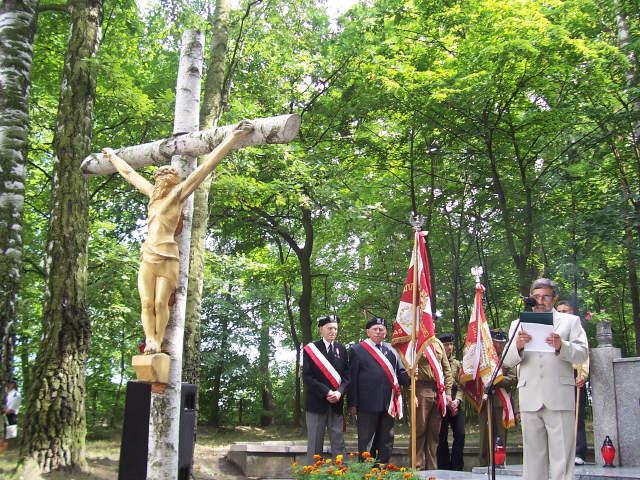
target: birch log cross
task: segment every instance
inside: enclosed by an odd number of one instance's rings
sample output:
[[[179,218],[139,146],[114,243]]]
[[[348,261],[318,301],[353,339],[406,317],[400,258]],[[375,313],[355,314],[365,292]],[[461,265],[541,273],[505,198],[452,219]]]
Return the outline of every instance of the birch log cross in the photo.
[[[153,186],[134,171],[148,165],[164,166],[170,162],[180,178],[187,180],[196,168],[196,157],[211,153],[216,160],[214,168],[228,151],[251,146],[288,143],[297,136],[300,126],[300,117],[294,114],[248,120],[234,125],[199,131],[199,103],[204,44],[202,33],[188,30],[183,36],[176,90],[176,101],[174,125],[174,134],[169,138],[140,145],[125,147],[118,150],[92,154],[83,160],[81,168],[86,175],[106,175],[116,172],[116,167],[108,157],[120,159],[118,170],[124,177],[145,194],[150,194]],[[182,348],[188,276],[193,194],[184,199],[182,230],[175,235],[179,259],[177,285],[164,340],[156,338],[149,354],[161,349],[170,356],[166,384],[156,384],[152,389],[151,397],[146,478],[153,480],[174,480],[183,467],[179,465],[178,456],[181,406],[180,401],[182,365]],[[252,128],[243,128],[243,122],[249,122]],[[148,356],[167,358],[163,353]],[[151,199],[149,215],[152,215]]]
[[[115,150],[116,155],[126,161],[134,170],[150,165],[162,166],[170,163],[172,156],[179,155],[197,157],[210,152],[226,138],[240,124],[235,124],[191,133],[175,134],[169,138],[148,143]],[[237,150],[249,146],[255,146],[267,144],[285,144],[290,142],[297,136],[300,126],[300,118],[296,113],[265,118],[250,120],[254,128],[253,133],[245,137],[232,148]],[[107,158],[101,153],[94,153],[85,158],[80,167],[86,175],[108,175],[116,172],[115,168]]]

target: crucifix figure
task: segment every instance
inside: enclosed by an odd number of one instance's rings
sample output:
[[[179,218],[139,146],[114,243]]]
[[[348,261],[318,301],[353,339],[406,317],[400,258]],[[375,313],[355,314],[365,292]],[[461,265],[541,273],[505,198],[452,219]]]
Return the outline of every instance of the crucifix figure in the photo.
[[[138,278],[138,287],[141,303],[141,319],[146,339],[144,353],[148,354],[161,352],[163,339],[170,315],[170,310],[179,275],[179,249],[174,237],[179,234],[182,226],[182,213],[184,201],[214,169],[223,157],[247,135],[253,131],[253,124],[244,120],[210,153],[206,155],[200,166],[181,182],[177,170],[171,166],[161,166],[154,173],[155,185],[136,172],[128,163],[116,155],[112,149],[106,148],[102,152],[123,178],[150,199],[148,206],[148,232],[146,240],[142,245]]]
[[[253,119],[247,122],[199,131],[199,105],[203,56],[203,36],[201,32],[186,31],[183,36],[176,90],[176,102],[173,135],[169,138],[89,155],[80,166],[86,175],[105,175],[117,172],[150,199],[148,206],[148,236],[142,247],[138,284],[142,305],[141,315],[147,343],[144,355],[135,355],[131,361],[139,382],[129,382],[150,384],[149,426],[147,456],[136,460],[136,472],[142,472],[146,463],[146,479],[153,480],[187,478],[190,466],[179,467],[178,450],[180,440],[182,355],[193,207],[193,192],[229,151],[251,146],[289,143],[298,135],[301,118],[295,114]],[[149,164],[157,164],[155,186],[134,171]],[[131,459],[129,450],[122,448],[121,457]],[[200,167],[195,167],[198,156],[205,156]],[[124,419],[123,432],[133,432]]]

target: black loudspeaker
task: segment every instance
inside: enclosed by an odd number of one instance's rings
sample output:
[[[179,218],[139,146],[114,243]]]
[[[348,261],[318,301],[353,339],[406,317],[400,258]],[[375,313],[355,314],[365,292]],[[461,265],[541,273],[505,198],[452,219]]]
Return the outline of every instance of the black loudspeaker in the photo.
[[[131,381],[127,383],[124,419],[120,455],[118,480],[136,480],[145,479],[147,475],[148,447],[151,391],[151,383]],[[196,413],[195,409],[197,389],[195,385],[183,383],[181,387],[181,401],[179,435],[178,468],[178,480],[189,480],[191,475],[195,436]]]
[[[189,480],[191,476],[195,438],[196,412],[196,400],[197,390],[196,385],[184,383],[181,386],[181,405],[180,416],[179,439],[178,464],[178,480]]]
[[[118,480],[133,480],[146,479],[147,473],[147,466],[149,431],[150,406],[151,394],[151,384],[133,381],[127,382],[125,408],[119,464],[119,471]]]

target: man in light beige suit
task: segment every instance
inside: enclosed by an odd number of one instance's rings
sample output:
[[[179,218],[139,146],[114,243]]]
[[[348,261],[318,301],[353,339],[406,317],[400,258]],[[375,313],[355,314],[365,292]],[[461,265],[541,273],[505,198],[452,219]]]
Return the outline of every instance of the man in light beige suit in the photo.
[[[531,335],[521,327],[516,331],[516,321],[511,323],[510,336],[516,336],[507,353],[504,364],[509,367],[519,366],[519,378],[518,385],[523,436],[524,480],[574,480],[575,439],[574,422],[575,409],[573,363],[583,363],[588,357],[587,337],[577,316],[558,312],[552,307],[558,298],[557,285],[551,280],[542,278],[533,282],[529,295],[537,301],[534,312],[553,312],[553,332],[545,339],[546,343],[554,348],[555,352],[534,352],[525,350],[525,345],[532,340]]]

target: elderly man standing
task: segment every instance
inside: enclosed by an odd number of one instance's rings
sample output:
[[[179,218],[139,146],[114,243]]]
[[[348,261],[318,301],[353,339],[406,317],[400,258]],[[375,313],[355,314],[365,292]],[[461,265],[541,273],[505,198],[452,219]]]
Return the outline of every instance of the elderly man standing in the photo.
[[[517,321],[511,323],[510,336],[516,336],[505,357],[505,365],[512,367],[519,365],[519,379],[518,384],[523,437],[523,458],[524,462],[523,479],[528,480],[538,480],[550,478],[554,480],[574,480],[574,455],[575,449],[574,416],[575,410],[573,364],[583,363],[588,357],[587,337],[577,316],[558,312],[552,307],[559,297],[556,283],[544,277],[534,281],[529,294],[537,302],[533,312],[553,312],[553,331],[545,339],[546,344],[553,348],[552,352],[527,351],[526,346],[533,338],[524,328],[516,328]]]
[[[408,385],[410,380],[406,370],[392,346],[384,341],[387,333],[385,320],[376,316],[367,322],[366,331],[368,338],[351,349],[350,362],[350,382],[348,394],[348,402],[350,414],[357,415],[358,441],[358,451],[362,453],[368,450],[378,463],[388,463],[392,453],[394,438],[394,417],[402,418],[402,400],[400,392],[400,385]]]
[[[346,349],[342,344],[336,341],[338,330],[339,318],[333,314],[319,318],[318,325],[321,339],[315,342],[307,344],[304,348],[303,365],[303,382],[306,387],[306,422],[308,439],[307,444],[307,464],[312,465],[314,461],[313,456],[317,454],[322,455],[325,429],[328,429],[332,456],[345,455],[345,446],[343,434],[344,417],[343,406],[343,396],[349,384],[348,369],[348,357]]]

